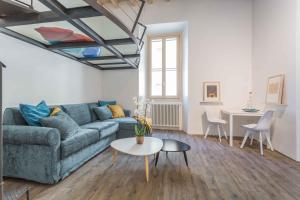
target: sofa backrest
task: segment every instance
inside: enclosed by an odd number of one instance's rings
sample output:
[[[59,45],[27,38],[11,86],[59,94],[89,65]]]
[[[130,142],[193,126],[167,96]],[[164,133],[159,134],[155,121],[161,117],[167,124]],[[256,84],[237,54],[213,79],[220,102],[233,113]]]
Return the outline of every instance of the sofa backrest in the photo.
[[[19,110],[19,108],[15,108],[13,107],[11,108],[6,108],[3,115],[3,124],[6,125],[27,125],[27,123],[21,114]]]
[[[98,106],[98,104],[96,103],[87,103],[85,104],[73,104],[57,106],[50,106],[51,108],[55,107],[59,107],[65,112],[73,118],[79,125],[83,125],[97,120],[97,116],[95,114],[93,110],[93,108]],[[28,125],[27,123],[21,114],[19,108],[13,107],[11,108],[6,108],[3,115],[3,124],[6,125]]]
[[[88,104],[71,104],[67,105],[61,105],[62,108],[64,112],[66,112],[78,125],[82,125],[93,122],[92,121],[92,115]]]

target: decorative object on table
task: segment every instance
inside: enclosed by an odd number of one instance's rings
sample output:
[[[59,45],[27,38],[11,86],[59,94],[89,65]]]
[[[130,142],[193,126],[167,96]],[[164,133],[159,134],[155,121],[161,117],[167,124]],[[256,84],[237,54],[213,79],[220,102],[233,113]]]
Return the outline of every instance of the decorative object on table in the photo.
[[[266,100],[266,104],[276,104],[281,105],[283,102],[283,98],[284,80],[284,75],[277,75],[275,76],[269,77],[267,87]]]
[[[247,109],[253,109],[254,108],[253,99],[253,95],[252,91],[250,91],[248,97],[246,108]]]
[[[220,82],[204,82],[203,85],[203,101],[206,102],[220,102]]]
[[[257,112],[261,111],[255,108],[243,108],[245,109],[241,109],[245,112],[255,112],[253,113]]]
[[[188,144],[181,142],[177,140],[171,139],[163,139],[163,146],[161,150],[161,151],[166,152],[167,155],[169,151],[170,152],[183,152],[186,165],[188,168],[188,162],[187,158],[186,151],[189,151],[191,148]],[[159,157],[159,151],[156,155],[156,158],[155,165],[156,167]]]
[[[145,134],[146,135],[150,135],[152,131],[152,122],[151,118],[147,117],[147,115],[150,111],[151,101],[150,99],[146,99],[141,97],[134,97],[133,99],[134,103],[136,106],[136,108],[134,112],[134,117],[137,121],[138,122],[136,126],[135,127],[135,132],[137,143],[138,144],[143,144]]]
[[[269,146],[273,152],[273,149],[270,138],[270,131],[272,123],[272,119],[273,117],[274,111],[268,110],[270,111],[265,112],[263,116],[260,119],[257,124],[253,124],[243,125],[242,127],[246,129],[246,133],[241,145],[240,148],[243,148],[248,137],[251,137],[251,140],[250,145],[252,145],[253,141],[253,136],[257,134],[259,135],[260,148],[260,152],[262,156],[263,154],[263,137],[265,137]]]
[[[207,107],[209,106],[205,107],[205,111],[207,118],[208,126],[206,131],[205,136],[204,138],[206,139],[209,132],[212,127],[213,129],[218,131],[218,133],[220,144],[221,142],[222,137],[221,134],[221,129],[227,141],[227,135],[224,127],[227,123],[228,122],[222,119],[221,118],[221,112],[219,108],[217,107],[211,106]]]
[[[244,112],[258,112],[259,110],[255,108],[253,101],[253,94],[250,90],[249,94],[246,107],[242,109]]]

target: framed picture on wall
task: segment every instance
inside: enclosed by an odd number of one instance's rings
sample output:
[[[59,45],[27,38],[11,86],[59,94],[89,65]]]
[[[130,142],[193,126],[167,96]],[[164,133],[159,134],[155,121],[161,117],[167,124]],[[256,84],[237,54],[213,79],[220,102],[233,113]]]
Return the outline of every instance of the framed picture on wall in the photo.
[[[203,85],[203,90],[204,92],[203,97],[203,101],[206,102],[220,102],[220,82],[204,82]]]
[[[277,75],[268,78],[267,90],[266,97],[266,104],[282,104],[283,102],[283,98],[284,80],[285,76],[283,75]]]

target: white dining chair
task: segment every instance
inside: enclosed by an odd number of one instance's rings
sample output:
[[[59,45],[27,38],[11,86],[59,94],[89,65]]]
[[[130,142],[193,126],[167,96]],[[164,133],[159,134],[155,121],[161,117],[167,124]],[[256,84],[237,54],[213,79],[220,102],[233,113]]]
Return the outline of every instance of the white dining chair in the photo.
[[[227,141],[227,137],[226,132],[224,126],[224,125],[228,123],[225,120],[221,119],[221,113],[219,108],[215,107],[207,107],[206,106],[205,111],[207,117],[208,125],[205,135],[204,139],[205,138],[206,139],[208,134],[211,129],[212,128],[217,129],[217,131],[219,136],[219,140],[221,143],[221,137],[222,139],[221,133],[221,129]]]
[[[250,145],[252,145],[254,135],[259,135],[260,149],[260,154],[263,155],[263,137],[265,137],[269,146],[272,151],[274,150],[270,139],[270,130],[271,128],[274,111],[270,110],[268,111],[266,111],[262,117],[260,119],[257,124],[253,124],[243,125],[241,126],[246,129],[246,133],[241,145],[240,148],[243,148],[249,136],[251,137],[251,140]]]

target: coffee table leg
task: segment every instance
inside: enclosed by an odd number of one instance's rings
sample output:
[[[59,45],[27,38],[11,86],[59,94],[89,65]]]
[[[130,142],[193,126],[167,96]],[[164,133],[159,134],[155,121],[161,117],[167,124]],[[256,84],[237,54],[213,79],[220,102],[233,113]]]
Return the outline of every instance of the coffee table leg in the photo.
[[[149,165],[148,156],[146,156],[144,157],[145,161],[145,166],[146,180],[148,183],[149,179]]]
[[[116,151],[118,150],[113,150],[112,160],[112,164],[115,165],[117,157],[118,152]]]
[[[159,151],[156,155],[156,158],[155,165],[156,167],[158,162],[159,156]]]
[[[186,164],[187,168],[188,167],[188,163],[187,156],[185,151],[183,151],[184,157]]]

